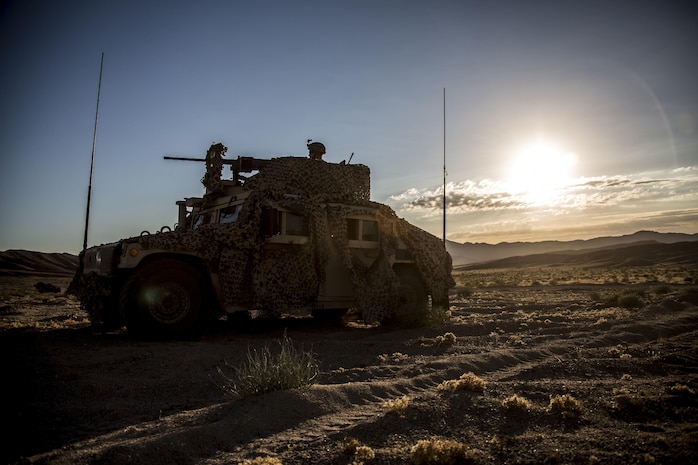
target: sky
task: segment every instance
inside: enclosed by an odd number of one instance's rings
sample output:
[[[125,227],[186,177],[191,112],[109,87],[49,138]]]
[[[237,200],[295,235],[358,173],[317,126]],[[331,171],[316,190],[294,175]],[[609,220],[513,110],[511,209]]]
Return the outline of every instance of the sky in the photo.
[[[500,242],[583,239],[630,234],[639,230],[698,233],[698,30],[695,26],[698,8],[685,1],[412,1],[408,0],[300,1],[91,1],[1,0],[0,5],[0,129],[0,248],[75,253],[82,249],[102,52],[104,56],[97,124],[88,245],[101,245],[177,222],[176,200],[203,194],[203,164],[162,160],[164,155],[203,157],[211,143],[221,142],[228,147],[227,157],[307,156],[307,138],[327,145],[326,162],[348,160],[371,167],[371,199],[391,206],[399,216],[442,238],[444,159],[446,163],[447,239],[459,242]]]

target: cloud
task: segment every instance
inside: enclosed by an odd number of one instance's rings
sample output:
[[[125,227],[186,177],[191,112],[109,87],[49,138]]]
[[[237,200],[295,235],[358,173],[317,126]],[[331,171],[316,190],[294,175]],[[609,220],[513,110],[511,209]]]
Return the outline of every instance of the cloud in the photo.
[[[491,180],[474,181],[470,180],[454,183],[448,183],[446,187],[448,211],[449,215],[456,215],[460,213],[536,209],[544,209],[552,213],[568,210],[578,210],[601,206],[609,207],[649,201],[669,202],[675,201],[698,200],[698,169],[694,167],[683,167],[675,170],[577,179],[564,186],[560,186],[543,193],[516,192],[503,182]],[[420,213],[425,216],[440,214],[443,208],[443,186],[432,190],[413,188],[391,196],[389,200],[396,204],[396,210],[405,212]]]
[[[531,196],[524,192],[511,192],[505,182],[492,180],[452,182],[447,185],[447,238],[459,242],[537,241],[549,239],[562,240],[587,239],[600,236],[628,234],[642,229],[663,232],[697,232],[698,216],[698,167],[685,167],[676,169],[611,176],[602,176],[576,179],[564,186]],[[388,201],[400,216],[437,235],[442,234],[443,187],[432,189],[414,187],[390,197]]]
[[[491,210],[514,209],[524,207],[525,204],[508,192],[502,183],[489,180],[484,180],[477,182],[467,180],[459,183],[448,183],[446,189],[448,210],[452,212],[461,212]],[[433,190],[411,188],[404,192],[391,196],[389,200],[400,203],[398,209],[408,211],[420,211],[424,213],[431,211],[440,212],[443,208],[443,186]]]

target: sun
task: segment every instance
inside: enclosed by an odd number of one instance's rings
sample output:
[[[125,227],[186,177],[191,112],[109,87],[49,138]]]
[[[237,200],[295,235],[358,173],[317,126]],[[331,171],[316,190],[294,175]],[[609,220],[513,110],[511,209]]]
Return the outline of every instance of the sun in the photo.
[[[572,153],[561,148],[553,143],[540,138],[535,141],[524,146],[514,154],[513,160],[509,166],[509,182],[513,193],[522,195],[532,201],[542,202],[555,195],[559,188],[569,184],[572,176],[572,171],[576,161],[576,156]]]

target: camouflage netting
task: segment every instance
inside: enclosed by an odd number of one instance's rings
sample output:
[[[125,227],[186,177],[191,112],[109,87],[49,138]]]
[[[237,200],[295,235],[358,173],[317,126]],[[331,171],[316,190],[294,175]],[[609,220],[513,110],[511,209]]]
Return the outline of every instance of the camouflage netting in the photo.
[[[212,270],[219,271],[226,306],[264,310],[268,314],[277,314],[285,310],[310,306],[317,296],[324,279],[325,266],[332,255],[330,248],[336,246],[352,280],[358,308],[367,322],[383,321],[397,305],[399,281],[390,264],[394,260],[398,234],[408,246],[417,265],[424,285],[434,302],[444,302],[453,283],[451,276],[451,259],[439,239],[397,217],[390,207],[370,201],[370,170],[364,165],[332,164],[317,160],[290,157],[275,159],[244,184],[251,191],[236,223],[203,225],[194,231],[163,233],[140,238],[144,247],[178,251],[194,251],[204,258]],[[266,245],[262,233],[262,210],[268,207],[285,209],[304,216],[308,222],[310,240],[304,245]],[[381,236],[379,257],[367,268],[349,247],[346,217],[348,213],[374,216],[377,209]]]
[[[112,279],[106,278],[93,273],[87,275],[83,274],[83,260],[84,252],[80,253],[79,266],[69,286],[66,290],[66,294],[74,294],[79,298],[82,308],[86,310],[93,327],[108,330],[115,329],[121,326],[118,314],[118,297],[114,291],[114,283]]]
[[[367,166],[358,164],[354,165],[336,164],[307,158],[289,157],[283,157],[274,159],[257,174],[248,180],[244,187],[252,191],[262,190],[274,196],[279,197],[287,194],[298,195],[311,198],[317,196],[336,202],[342,201],[352,203],[370,200],[370,171]]]

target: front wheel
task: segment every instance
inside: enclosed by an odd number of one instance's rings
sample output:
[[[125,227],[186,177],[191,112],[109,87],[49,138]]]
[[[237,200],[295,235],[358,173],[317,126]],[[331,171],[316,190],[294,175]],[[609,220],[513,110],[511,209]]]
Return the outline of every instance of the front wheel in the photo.
[[[190,335],[198,329],[202,319],[204,303],[203,280],[198,270],[189,264],[176,260],[168,259],[151,262],[136,270],[128,279],[121,293],[121,310],[129,331],[140,336],[177,337]]]

